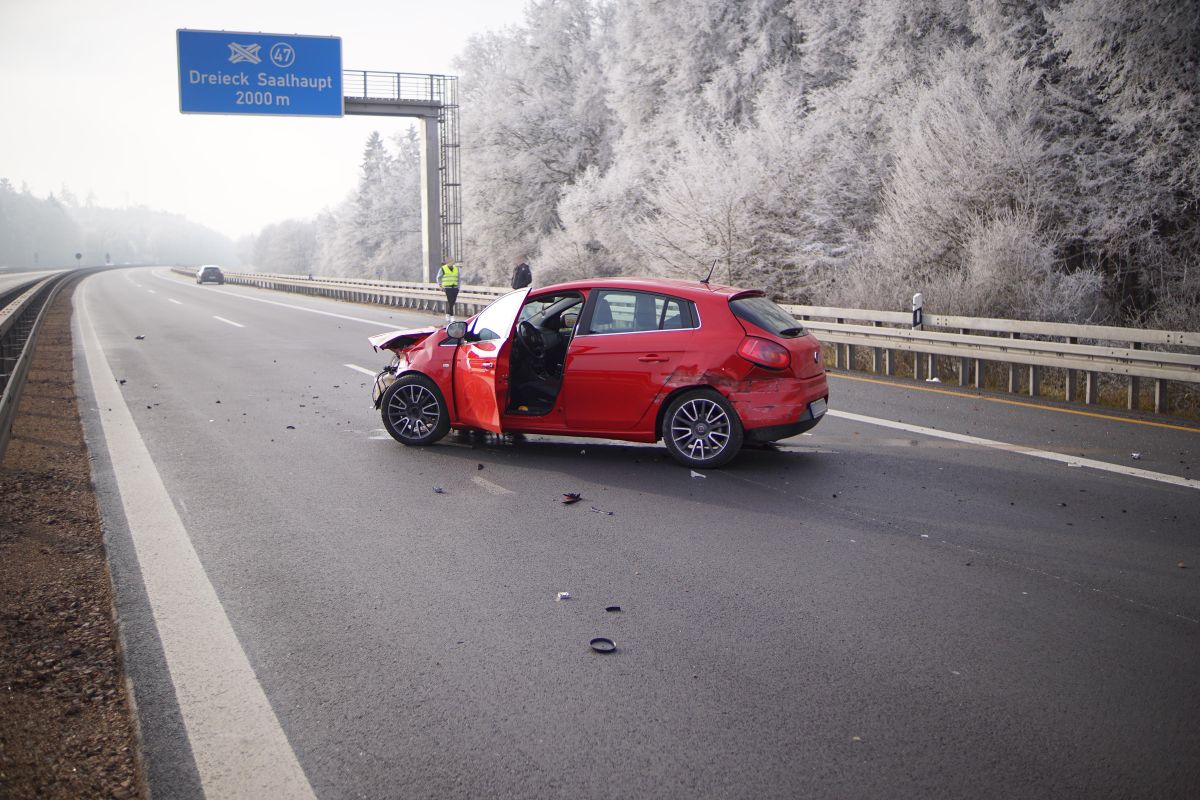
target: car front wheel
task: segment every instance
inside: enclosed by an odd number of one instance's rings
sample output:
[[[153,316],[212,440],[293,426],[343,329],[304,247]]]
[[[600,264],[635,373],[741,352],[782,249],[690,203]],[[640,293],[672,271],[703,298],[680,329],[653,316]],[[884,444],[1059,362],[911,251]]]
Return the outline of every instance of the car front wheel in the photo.
[[[661,432],[664,443],[672,456],[683,465],[695,468],[714,468],[727,464],[737,455],[743,443],[743,427],[734,409],[725,398],[714,390],[702,389],[683,393],[674,399],[664,415]]]
[[[440,391],[431,380],[422,375],[409,373],[398,377],[384,393],[380,405],[383,423],[390,435],[402,444],[416,446],[432,444],[445,436],[450,427],[448,409]]]

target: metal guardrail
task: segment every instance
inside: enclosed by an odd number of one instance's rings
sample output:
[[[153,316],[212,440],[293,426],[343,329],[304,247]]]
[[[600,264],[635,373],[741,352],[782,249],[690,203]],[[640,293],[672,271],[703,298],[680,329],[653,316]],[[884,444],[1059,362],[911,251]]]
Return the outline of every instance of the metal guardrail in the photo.
[[[896,375],[896,352],[913,353],[914,379],[939,375],[938,357],[952,359],[959,384],[983,388],[986,361],[1008,365],[1008,391],[1040,395],[1043,367],[1065,370],[1065,400],[1075,401],[1081,387],[1084,404],[1099,402],[1098,374],[1107,374],[1127,378],[1127,408],[1138,409],[1141,379],[1153,379],[1153,410],[1165,411],[1167,386],[1172,382],[1200,384],[1200,354],[1163,350],[1167,348],[1200,348],[1200,333],[928,314],[924,316],[924,330],[913,330],[911,312],[853,309],[803,305],[783,306],[818,334],[823,344],[834,347],[834,368],[854,369],[857,347],[869,350],[871,371]],[[444,294],[432,284],[304,277],[250,273],[226,273],[228,282],[360,302],[435,311],[444,309]],[[475,313],[509,289],[500,287],[463,287],[457,301],[466,313]],[[194,269],[176,268],[182,274],[194,276]]]
[[[444,311],[445,296],[442,290],[434,284],[415,282],[394,282],[357,279],[340,279],[273,274],[225,272],[225,279],[227,283],[350,301],[436,312]],[[498,297],[511,290],[500,287],[475,286],[462,286],[456,301],[456,310],[468,315],[477,313]],[[174,272],[191,277],[196,275],[196,269],[175,267]]]
[[[1126,405],[1130,410],[1138,409],[1142,378],[1153,379],[1153,408],[1157,412],[1165,411],[1168,382],[1200,383],[1200,355],[1162,348],[1200,348],[1200,333],[1090,325],[926,314],[922,330],[912,329],[911,313],[811,306],[787,306],[789,310],[820,335],[822,341],[835,347],[834,367],[852,369],[856,362],[855,347],[870,349],[872,371],[895,375],[895,350],[914,354],[914,378],[938,376],[938,356],[950,357],[959,385],[984,386],[984,362],[1001,362],[1008,365],[1008,392],[1017,393],[1026,390],[1030,396],[1040,396],[1043,366],[1064,370],[1064,397],[1069,402],[1075,401],[1082,385],[1082,401],[1087,404],[1098,402],[1098,375],[1107,374],[1127,377]]]
[[[31,362],[38,332],[47,313],[58,293],[68,280],[78,275],[78,272],[64,272],[44,279],[25,289],[0,307],[0,462],[2,462],[10,436],[13,422]]]

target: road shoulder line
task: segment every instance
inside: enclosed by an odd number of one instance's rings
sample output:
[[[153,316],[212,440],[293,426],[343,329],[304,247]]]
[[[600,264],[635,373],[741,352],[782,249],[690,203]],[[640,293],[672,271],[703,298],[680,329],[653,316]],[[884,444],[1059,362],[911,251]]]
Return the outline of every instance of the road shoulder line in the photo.
[[[316,798],[216,595],[130,413],[102,349],[89,315],[89,279],[82,284],[83,298],[77,308],[86,368],[95,394],[97,412],[148,597],[204,791],[209,797],[236,798],[287,797]]]
[[[830,416],[927,436],[1004,451],[1057,462],[1070,466],[1084,467],[1126,476],[1139,478],[1192,489],[1200,489],[1200,481],[1182,477],[1075,456],[941,430],[852,413],[830,408],[826,413]]]

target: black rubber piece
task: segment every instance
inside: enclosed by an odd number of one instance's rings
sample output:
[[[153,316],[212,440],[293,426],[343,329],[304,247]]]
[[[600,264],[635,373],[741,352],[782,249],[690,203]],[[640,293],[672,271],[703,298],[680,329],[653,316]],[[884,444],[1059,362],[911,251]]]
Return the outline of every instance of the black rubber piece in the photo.
[[[590,645],[593,650],[598,653],[605,654],[615,652],[616,646],[612,640],[605,637],[597,637],[590,640]]]
[[[622,610],[621,606],[617,605],[606,606],[605,612],[619,612]]]

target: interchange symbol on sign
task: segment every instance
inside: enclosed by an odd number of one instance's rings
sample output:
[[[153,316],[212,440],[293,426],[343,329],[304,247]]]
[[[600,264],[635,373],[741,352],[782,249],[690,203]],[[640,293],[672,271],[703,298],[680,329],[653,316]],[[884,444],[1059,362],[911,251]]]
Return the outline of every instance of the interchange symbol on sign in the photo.
[[[259,53],[261,45],[257,43],[248,45],[233,43],[228,44],[230,50],[229,63],[236,63],[248,62],[252,64],[258,64],[262,62]]]

